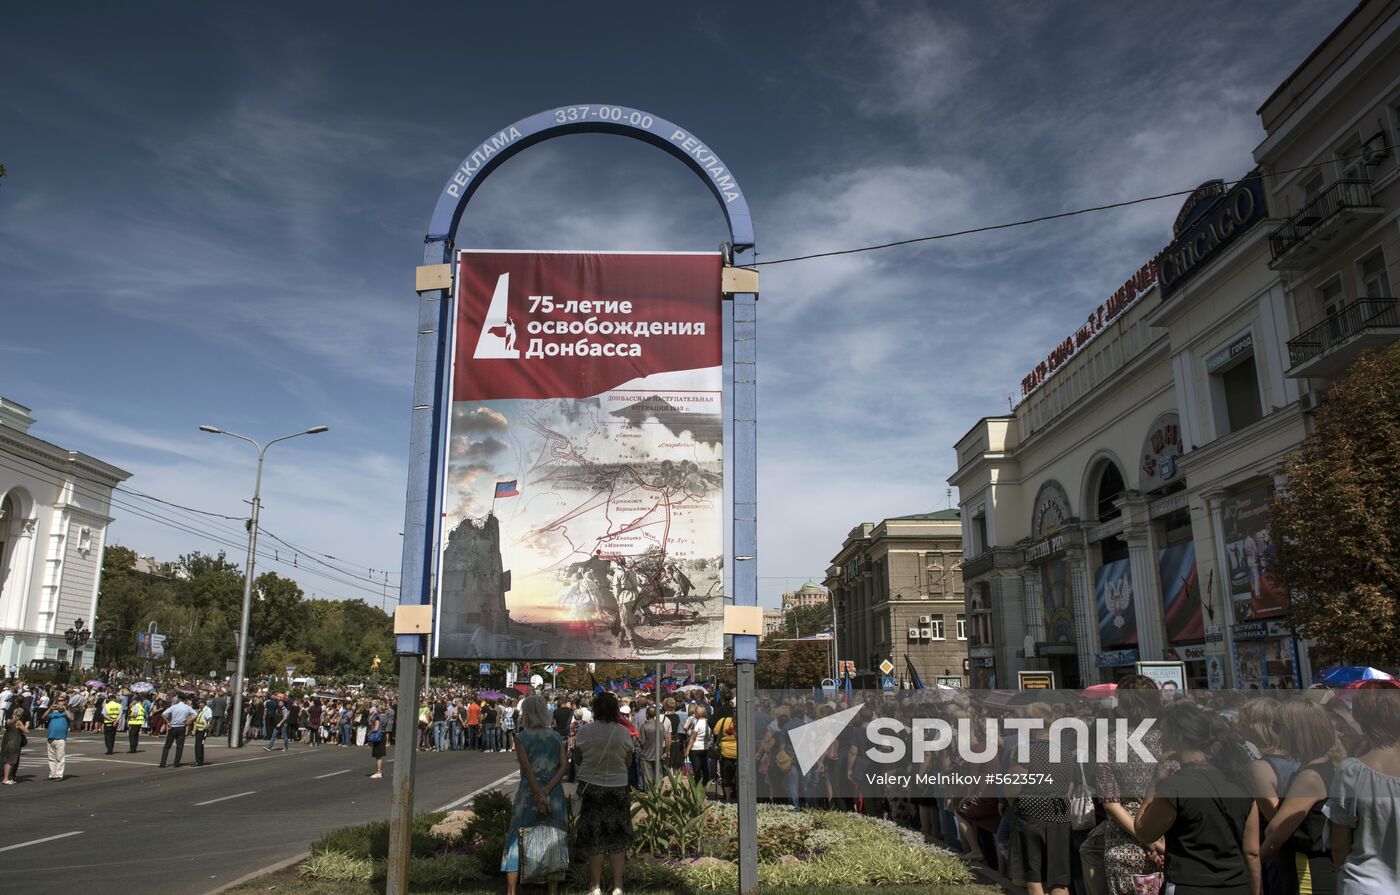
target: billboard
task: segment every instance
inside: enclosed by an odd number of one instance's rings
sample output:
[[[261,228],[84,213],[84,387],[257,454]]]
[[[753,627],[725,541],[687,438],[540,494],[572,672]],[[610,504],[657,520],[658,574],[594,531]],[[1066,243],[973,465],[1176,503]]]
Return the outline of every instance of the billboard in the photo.
[[[1193,540],[1159,550],[1158,567],[1164,603],[1164,615],[1167,639],[1169,643],[1198,642],[1206,636]]]
[[[1104,564],[1098,571],[1096,578],[1096,596],[1100,644],[1102,648],[1109,649],[1138,643],[1136,624],[1134,592],[1129,560],[1125,558]]]
[[[158,660],[165,658],[166,635],[155,633],[136,633],[136,646],[137,658]]]
[[[1236,623],[1284,615],[1287,611],[1287,594],[1275,576],[1276,552],[1269,528],[1271,488],[1267,485],[1259,485],[1222,502],[1223,534],[1228,563],[1230,592]]]
[[[450,416],[445,462],[434,652],[445,657],[480,659],[567,658],[581,660],[713,659],[722,658],[724,519],[721,257],[718,253],[617,253],[464,251],[458,254]]]

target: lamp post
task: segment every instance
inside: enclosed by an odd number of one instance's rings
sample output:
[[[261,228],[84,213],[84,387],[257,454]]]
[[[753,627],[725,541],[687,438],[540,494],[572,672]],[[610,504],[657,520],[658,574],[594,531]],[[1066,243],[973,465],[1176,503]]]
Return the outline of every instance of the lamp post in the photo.
[[[76,660],[78,651],[82,649],[91,638],[92,632],[86,628],[84,619],[80,617],[75,620],[73,624],[64,634],[65,640],[73,650],[75,660],[73,664],[74,670],[80,669],[80,665]]]
[[[316,426],[303,431],[275,438],[263,445],[250,438],[210,426],[202,425],[197,429],[210,434],[225,435],[252,444],[258,452],[257,470],[250,518],[247,525],[249,535],[238,644],[238,658],[233,687],[233,701],[230,718],[229,748],[241,748],[243,744],[243,694],[247,657],[247,642],[250,622],[251,592],[255,563],[255,554],[259,520],[261,479],[266,451],[273,444],[303,435],[319,434],[328,431],[328,426]]]

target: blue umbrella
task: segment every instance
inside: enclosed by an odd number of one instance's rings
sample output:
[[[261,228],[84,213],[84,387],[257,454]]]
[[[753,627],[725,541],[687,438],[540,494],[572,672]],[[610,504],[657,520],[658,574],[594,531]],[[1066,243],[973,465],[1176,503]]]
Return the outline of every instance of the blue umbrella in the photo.
[[[1317,681],[1332,687],[1343,687],[1363,680],[1395,680],[1392,675],[1374,668],[1362,666],[1334,666],[1323,670],[1317,676]]]
[[[148,682],[140,682],[133,685],[130,688],[133,693],[146,693],[154,690],[154,686]]]

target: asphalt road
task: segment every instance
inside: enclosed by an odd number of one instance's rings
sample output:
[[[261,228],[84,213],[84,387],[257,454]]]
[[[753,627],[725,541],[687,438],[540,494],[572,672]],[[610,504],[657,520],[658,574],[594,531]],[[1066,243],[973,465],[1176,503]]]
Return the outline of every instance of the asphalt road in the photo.
[[[392,764],[386,759],[384,779],[369,780],[373,767],[368,748],[311,747],[293,742],[291,750],[266,753],[257,742],[236,751],[212,742],[207,745],[205,767],[193,767],[192,738],[188,739],[182,768],[158,769],[162,740],[142,740],[139,753],[127,755],[125,737],[119,735],[116,755],[105,756],[100,734],[76,734],[69,739],[66,779],[49,782],[42,731],[36,731],[22,757],[16,785],[0,787],[0,863],[5,877],[26,893],[70,893],[85,890],[151,895],[203,893],[306,850],[313,840],[331,829],[388,817]],[[519,768],[512,753],[418,753],[416,764],[416,812],[438,809],[497,782]]]

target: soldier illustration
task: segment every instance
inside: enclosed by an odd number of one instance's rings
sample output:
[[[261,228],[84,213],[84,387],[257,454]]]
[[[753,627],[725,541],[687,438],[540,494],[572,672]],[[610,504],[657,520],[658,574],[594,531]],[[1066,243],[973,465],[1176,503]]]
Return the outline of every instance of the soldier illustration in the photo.
[[[637,613],[640,596],[640,584],[635,569],[629,568],[625,559],[619,557],[614,564],[611,584],[616,597],[619,613],[618,617],[620,629],[620,644],[635,647],[635,628],[637,621]]]

